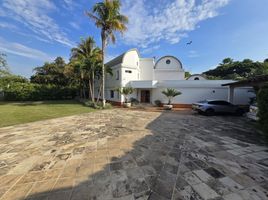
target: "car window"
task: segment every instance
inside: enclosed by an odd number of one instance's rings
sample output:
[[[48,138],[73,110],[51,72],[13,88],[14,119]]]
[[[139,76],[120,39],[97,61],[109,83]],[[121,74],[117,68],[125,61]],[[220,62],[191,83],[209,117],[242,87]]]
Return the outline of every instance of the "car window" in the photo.
[[[217,101],[209,101],[208,104],[214,105],[218,105]]]
[[[225,101],[211,101],[209,102],[208,103],[208,104],[217,105],[230,105],[230,103]]]
[[[197,103],[207,103],[207,101],[205,100],[204,101],[200,101]]]
[[[219,101],[219,105],[231,105],[229,102],[225,101]]]

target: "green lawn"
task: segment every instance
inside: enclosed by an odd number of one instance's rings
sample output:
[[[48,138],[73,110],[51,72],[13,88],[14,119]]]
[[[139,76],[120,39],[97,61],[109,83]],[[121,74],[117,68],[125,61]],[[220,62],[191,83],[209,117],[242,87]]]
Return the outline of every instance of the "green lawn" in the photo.
[[[47,101],[43,102],[5,102],[0,102],[0,127],[30,122],[41,120],[54,118],[72,115],[90,112],[95,111],[92,108],[86,107],[79,103],[75,101]]]

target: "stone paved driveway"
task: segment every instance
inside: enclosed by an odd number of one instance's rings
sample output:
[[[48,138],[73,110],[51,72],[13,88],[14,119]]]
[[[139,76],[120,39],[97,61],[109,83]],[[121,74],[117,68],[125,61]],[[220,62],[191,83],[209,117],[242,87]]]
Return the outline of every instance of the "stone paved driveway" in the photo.
[[[189,114],[166,112],[162,113],[122,110],[110,110],[44,121],[0,129],[0,200],[7,200],[70,200],[110,200],[114,199],[121,200],[169,200],[204,200],[213,199],[238,200],[242,199],[251,200],[268,199],[268,148],[256,139],[256,131],[247,123],[246,119],[235,117],[208,117]]]

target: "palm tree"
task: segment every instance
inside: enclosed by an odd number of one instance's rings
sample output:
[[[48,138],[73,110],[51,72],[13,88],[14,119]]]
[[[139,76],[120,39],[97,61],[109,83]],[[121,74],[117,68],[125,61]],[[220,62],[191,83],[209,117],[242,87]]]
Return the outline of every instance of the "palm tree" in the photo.
[[[86,13],[90,19],[94,21],[96,26],[101,29],[102,51],[102,93],[103,107],[105,107],[105,64],[104,66],[105,50],[107,45],[110,40],[111,40],[113,44],[116,41],[115,32],[119,32],[122,33],[127,30],[126,23],[128,22],[128,18],[120,13],[120,9],[121,5],[120,0],[105,0],[102,2],[96,3],[93,8],[92,12],[86,12]]]
[[[131,87],[124,87],[122,88],[117,88],[116,91],[123,95],[125,100],[125,104],[126,103],[130,102],[128,100],[128,96],[134,92],[134,89]]]
[[[102,55],[101,54],[101,50],[97,47],[96,47],[94,39],[91,37],[86,38],[88,39],[82,39],[78,47],[72,49],[71,52],[71,60],[73,60],[76,64],[80,66],[81,77],[83,80],[85,73],[88,77],[88,80],[89,92],[92,101],[95,102],[95,94],[94,96],[95,90],[94,92],[95,85],[94,83],[95,79],[95,75],[97,68],[101,66],[101,59]]]
[[[163,93],[168,99],[168,105],[171,105],[171,100],[175,97],[182,94],[181,92],[175,89],[171,88],[167,88],[166,90],[162,91],[162,95]]]

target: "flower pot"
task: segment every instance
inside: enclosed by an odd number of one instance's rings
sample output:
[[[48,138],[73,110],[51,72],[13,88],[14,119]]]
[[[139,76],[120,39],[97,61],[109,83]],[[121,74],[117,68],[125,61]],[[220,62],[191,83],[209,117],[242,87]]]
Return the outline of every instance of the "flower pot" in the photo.
[[[130,108],[131,107],[131,103],[123,103],[123,106],[126,108]]]
[[[172,110],[173,106],[174,105],[169,105],[167,104],[163,106],[165,110]]]

